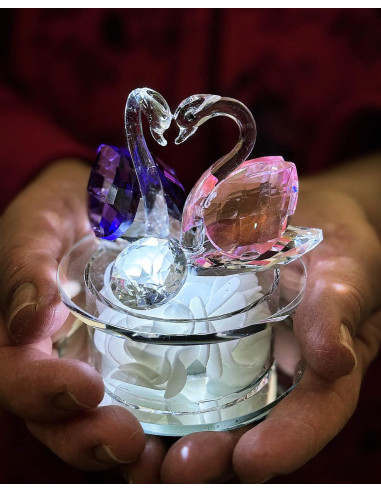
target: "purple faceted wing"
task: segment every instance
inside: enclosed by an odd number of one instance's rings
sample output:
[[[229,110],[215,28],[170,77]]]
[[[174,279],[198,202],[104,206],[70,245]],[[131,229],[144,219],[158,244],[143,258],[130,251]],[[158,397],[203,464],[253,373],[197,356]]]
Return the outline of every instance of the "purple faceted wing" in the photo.
[[[97,236],[105,239],[112,240],[117,238],[124,234],[133,221],[139,204],[140,192],[139,186],[129,153],[125,150],[106,145],[101,145],[98,150],[97,158],[92,168],[88,184],[89,200],[89,217],[92,228]]]
[[[127,149],[102,144],[99,148],[97,157],[92,168],[88,184],[89,200],[89,216],[91,225],[96,235],[104,239],[113,240],[125,233],[134,220],[141,196],[140,188],[130,155]],[[185,190],[178,180],[174,171],[158,158],[153,158],[158,165],[158,171],[163,187],[169,214],[177,220],[181,220],[182,211],[186,198]]]

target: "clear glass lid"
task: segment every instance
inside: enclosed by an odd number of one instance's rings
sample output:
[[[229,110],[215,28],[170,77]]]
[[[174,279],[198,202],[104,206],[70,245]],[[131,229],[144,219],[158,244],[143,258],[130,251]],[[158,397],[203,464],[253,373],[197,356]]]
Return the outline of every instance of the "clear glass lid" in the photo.
[[[242,269],[226,270],[225,275],[207,275],[193,271],[188,272],[186,281],[177,295],[168,302],[156,308],[142,311],[128,308],[115,297],[110,287],[110,271],[117,256],[129,243],[124,238],[113,242],[98,239],[92,234],[85,237],[73,246],[62,259],[58,272],[58,283],[64,302],[75,315],[91,326],[111,332],[116,335],[150,343],[194,344],[219,342],[225,340],[240,338],[259,332],[266,328],[267,323],[282,320],[293,312],[303,297],[306,281],[306,269],[301,258],[279,268],[255,272]]]

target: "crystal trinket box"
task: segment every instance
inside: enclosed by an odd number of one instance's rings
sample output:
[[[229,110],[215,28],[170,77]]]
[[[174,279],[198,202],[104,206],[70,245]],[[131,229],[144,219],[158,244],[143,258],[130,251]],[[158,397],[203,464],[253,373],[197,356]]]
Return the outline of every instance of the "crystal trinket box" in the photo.
[[[237,100],[211,95],[194,95],[184,100],[173,114],[164,98],[154,90],[144,88],[131,91],[126,103],[125,122],[128,149],[102,145],[89,176],[89,219],[94,233],[83,238],[66,253],[59,266],[58,281],[63,301],[77,318],[75,325],[60,346],[61,357],[78,357],[94,366],[104,378],[105,396],[102,404],[121,404],[136,416],[147,433],[175,436],[201,430],[223,430],[235,428],[260,419],[298,383],[303,371],[293,354],[297,351],[292,331],[292,316],[304,296],[307,273],[301,257],[322,241],[322,230],[293,226],[288,223],[297,205],[298,181],[295,165],[276,156],[247,160],[255,144],[256,126],[251,112]],[[227,116],[235,121],[239,129],[239,138],[235,148],[205,171],[187,197],[175,173],[149,152],[142,130],[142,116],[147,117],[153,139],[165,146],[164,133],[173,121],[180,127],[176,145],[185,142],[205,121],[217,116]]]

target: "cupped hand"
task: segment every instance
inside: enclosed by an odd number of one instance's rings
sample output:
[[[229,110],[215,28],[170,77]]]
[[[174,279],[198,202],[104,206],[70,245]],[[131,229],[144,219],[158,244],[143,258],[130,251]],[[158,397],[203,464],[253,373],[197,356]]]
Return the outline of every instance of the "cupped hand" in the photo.
[[[296,225],[323,228],[325,240],[314,250],[304,257],[308,267],[308,281],[305,296],[294,316],[294,330],[307,368],[298,386],[272,410],[264,421],[255,426],[224,433],[205,432],[193,434],[182,438],[171,447],[163,463],[161,476],[164,482],[221,482],[235,476],[242,482],[258,483],[266,481],[275,475],[285,474],[295,471],[317,454],[344,426],[355,410],[364,373],[380,347],[381,339],[381,248],[379,239],[360,205],[350,196],[327,187],[319,189],[312,180],[301,185],[302,190],[293,223]]]
[[[56,285],[56,274],[59,261],[67,249],[88,232],[86,185],[89,174],[89,167],[77,161],[62,161],[48,168],[12,202],[0,220],[0,406],[24,420],[31,433],[69,464],[85,470],[102,470],[136,461],[138,480],[144,480],[139,471],[142,461],[152,454],[152,440],[146,439],[139,423],[128,411],[118,406],[98,407],[104,393],[103,381],[94,369],[80,361],[60,359],[54,355],[52,339],[57,331],[69,326],[68,311],[61,301]],[[157,480],[160,464],[143,473],[145,480]],[[158,443],[156,456],[163,456],[163,443]],[[17,462],[17,449],[15,449],[15,462]]]

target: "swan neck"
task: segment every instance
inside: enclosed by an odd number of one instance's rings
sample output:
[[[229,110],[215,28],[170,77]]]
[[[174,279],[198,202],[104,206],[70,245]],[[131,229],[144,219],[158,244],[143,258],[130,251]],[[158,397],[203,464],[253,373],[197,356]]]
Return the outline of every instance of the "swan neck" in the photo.
[[[239,138],[234,148],[227,154],[218,160],[211,168],[211,173],[220,181],[224,179],[249,157],[255,144],[257,134],[255,121],[249,109],[243,104],[236,100],[228,98],[222,98],[213,105],[213,116],[227,116],[235,121],[239,129]]]
[[[146,226],[146,233],[148,236],[163,237],[168,237],[169,233],[169,220],[168,211],[163,188],[158,172],[157,167],[148,148],[144,137],[142,125],[142,112],[150,120],[149,116],[152,111],[152,107],[144,97],[144,91],[137,89],[130,94],[126,103],[125,116],[125,125],[127,144],[136,173],[144,205]]]
[[[227,116],[233,119],[239,127],[239,138],[234,148],[227,154],[221,158],[206,171],[198,181],[189,195],[184,208],[182,226],[181,244],[189,251],[193,254],[201,254],[205,237],[205,233],[203,221],[203,211],[204,201],[218,183],[226,178],[243,162],[248,158],[254,146],[256,138],[256,127],[254,118],[248,108],[240,102],[236,100],[228,98],[219,98],[210,108],[210,113],[206,115],[203,121],[216,116]]]

